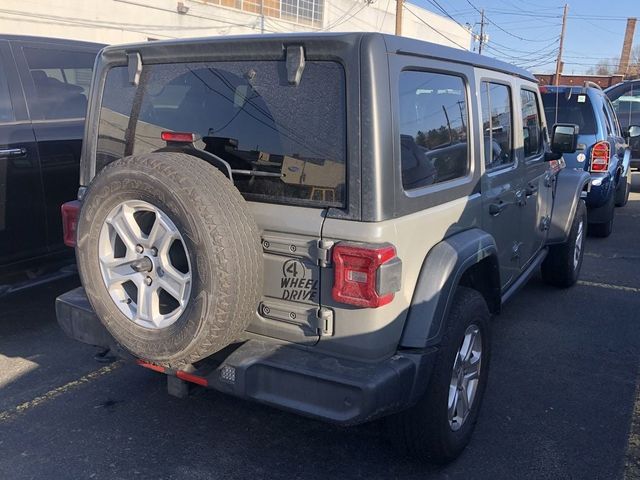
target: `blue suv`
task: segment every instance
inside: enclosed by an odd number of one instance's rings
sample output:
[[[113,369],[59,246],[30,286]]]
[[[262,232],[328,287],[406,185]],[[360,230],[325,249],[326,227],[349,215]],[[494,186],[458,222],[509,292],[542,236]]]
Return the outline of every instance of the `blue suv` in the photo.
[[[630,190],[631,175],[630,170],[631,152],[623,136],[613,107],[608,97],[596,84],[581,87],[573,86],[540,86],[548,124],[563,123],[577,124],[579,128],[578,147],[575,153],[563,155],[567,167],[590,172],[591,176],[590,188],[586,200],[588,211],[589,233],[599,237],[608,237],[612,231],[616,206],[621,207],[627,203]]]

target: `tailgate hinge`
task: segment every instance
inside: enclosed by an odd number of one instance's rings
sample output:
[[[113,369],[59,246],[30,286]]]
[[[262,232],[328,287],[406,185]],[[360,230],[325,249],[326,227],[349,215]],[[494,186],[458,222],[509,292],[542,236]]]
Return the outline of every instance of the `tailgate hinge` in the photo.
[[[333,310],[323,307],[317,310],[316,316],[317,324],[317,331],[320,336],[333,336],[334,332],[334,314]]]
[[[331,263],[331,249],[335,243],[333,241],[325,240],[319,240],[317,248],[317,262],[320,267],[328,267]]]

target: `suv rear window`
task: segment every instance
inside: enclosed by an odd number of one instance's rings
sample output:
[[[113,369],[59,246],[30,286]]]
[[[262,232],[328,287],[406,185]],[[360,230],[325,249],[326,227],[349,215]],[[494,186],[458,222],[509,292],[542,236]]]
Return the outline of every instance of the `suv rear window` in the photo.
[[[579,133],[591,135],[597,133],[596,121],[592,104],[587,94],[572,92],[568,91],[551,92],[543,93],[542,96],[547,122],[550,126],[556,123],[567,123],[579,125]],[[556,101],[558,110],[556,119]]]
[[[114,67],[108,72],[101,110],[97,150],[97,172],[109,162],[128,154],[150,152],[166,146],[160,137],[162,131],[192,132],[200,136],[195,146],[227,161],[232,169],[256,173],[252,175],[234,174],[234,183],[248,200],[319,206],[344,206],[345,198],[346,129],[345,80],[344,70],[338,63],[325,61],[307,61],[299,85],[288,85],[285,61],[242,61],[148,65],[144,67],[139,88],[129,84],[127,67]]]

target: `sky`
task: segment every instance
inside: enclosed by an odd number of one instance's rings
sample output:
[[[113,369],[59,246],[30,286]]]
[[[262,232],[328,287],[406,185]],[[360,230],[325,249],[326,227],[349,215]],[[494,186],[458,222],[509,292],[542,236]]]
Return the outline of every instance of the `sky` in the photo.
[[[563,56],[565,74],[584,73],[602,58],[619,57],[624,37],[627,17],[638,17],[633,45],[640,45],[640,0],[575,0],[571,2],[552,0],[432,0],[406,0],[441,15],[447,14],[460,24],[475,25],[472,30],[479,34],[480,10],[485,9],[485,33],[489,35],[488,45],[483,48],[483,53],[526,68],[535,73],[554,73],[558,49],[564,3],[569,5]]]

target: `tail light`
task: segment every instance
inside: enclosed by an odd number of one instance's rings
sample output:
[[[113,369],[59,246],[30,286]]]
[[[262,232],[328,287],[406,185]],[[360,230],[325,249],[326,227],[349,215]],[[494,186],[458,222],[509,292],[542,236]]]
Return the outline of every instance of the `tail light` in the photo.
[[[81,205],[79,200],[74,200],[63,204],[61,208],[63,228],[63,240],[65,245],[74,248],[76,244],[77,224]]]
[[[610,152],[610,148],[609,143],[605,141],[602,141],[597,143],[592,147],[591,156],[590,170],[593,172],[602,172],[607,170],[609,165]]]
[[[162,131],[161,134],[161,139],[166,142],[177,143],[193,143],[195,140],[195,134],[188,132],[182,132]]]
[[[394,297],[394,293],[400,290],[402,266],[400,259],[396,255],[396,249],[391,244],[377,245],[340,243],[333,248],[333,259],[335,272],[334,285],[332,291],[333,299],[338,302],[363,307],[376,308],[390,303]]]

